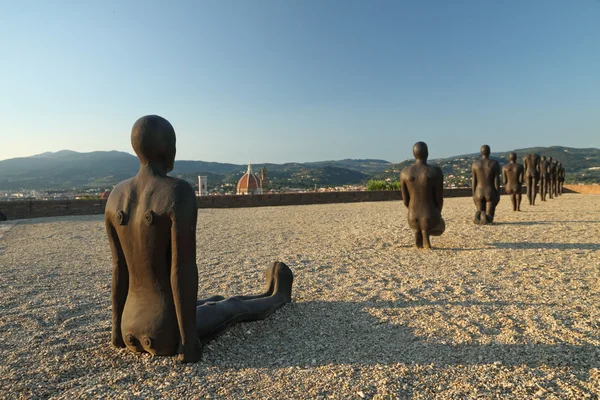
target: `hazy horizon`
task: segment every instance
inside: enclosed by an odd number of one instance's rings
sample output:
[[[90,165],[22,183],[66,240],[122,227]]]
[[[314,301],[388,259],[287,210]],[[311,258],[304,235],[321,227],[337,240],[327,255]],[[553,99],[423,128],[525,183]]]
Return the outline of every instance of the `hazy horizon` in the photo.
[[[395,164],[415,158],[412,156],[399,160],[389,160],[384,158],[370,157],[355,157],[357,158],[346,157],[334,159],[295,160],[291,160],[280,162],[275,162],[267,160],[257,161],[250,160],[245,162],[229,162],[216,160],[194,159],[183,159],[176,155],[176,161],[196,161],[231,164],[245,165],[249,163],[254,165],[271,164],[304,163],[308,163],[334,161],[339,161],[348,159],[355,160],[375,160],[386,161]],[[0,162],[15,158],[25,158],[39,156],[48,153],[56,153],[66,151],[71,151],[83,154],[95,152],[109,152],[114,151],[126,153],[132,156],[137,157],[133,151],[111,150],[103,150],[77,151],[69,149],[63,149],[55,151],[47,151],[27,156],[12,157],[7,159],[0,159]],[[507,153],[517,150],[521,150],[529,148],[546,147],[561,147],[577,149],[595,149],[600,150],[600,148],[592,147],[576,147],[560,145],[553,145],[549,146],[529,146],[497,151],[492,149],[491,154]],[[479,153],[479,148],[476,151],[464,152],[441,157],[435,157],[429,156],[428,160],[442,159]]]
[[[4,3],[0,17],[0,46],[5,62],[0,64],[0,111],[0,160],[68,149],[80,152],[117,150],[132,153],[129,138],[131,126],[142,115],[157,114],[169,119],[177,132],[178,160],[200,160],[239,164],[263,160],[273,163],[351,159],[381,159],[397,162],[412,158],[412,144],[425,140],[432,159],[477,152],[484,142],[494,151],[561,144],[576,148],[600,148],[600,54],[597,50],[600,39],[600,0],[583,0],[573,4],[558,0],[505,1],[501,2],[423,0],[419,2],[384,0],[367,3],[359,0],[251,1],[182,1],[170,4],[155,1],[53,2],[40,1]]]

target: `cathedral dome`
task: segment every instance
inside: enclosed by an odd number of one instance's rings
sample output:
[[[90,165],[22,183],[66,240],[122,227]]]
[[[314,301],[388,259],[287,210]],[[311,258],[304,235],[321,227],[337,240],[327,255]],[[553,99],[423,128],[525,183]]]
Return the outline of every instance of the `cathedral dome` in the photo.
[[[242,176],[238,182],[237,187],[236,194],[258,194],[262,193],[262,182],[259,176],[253,173],[251,165],[249,163],[247,172]]]

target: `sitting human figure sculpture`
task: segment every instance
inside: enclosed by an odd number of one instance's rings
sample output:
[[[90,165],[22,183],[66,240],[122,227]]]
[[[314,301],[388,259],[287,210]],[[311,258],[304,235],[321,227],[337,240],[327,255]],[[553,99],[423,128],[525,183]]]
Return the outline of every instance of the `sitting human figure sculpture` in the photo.
[[[542,156],[540,163],[540,180],[539,189],[540,193],[541,201],[546,201],[546,197],[548,192],[549,184],[550,172],[549,163],[545,156]]]
[[[537,188],[540,177],[539,167],[540,161],[540,157],[538,154],[530,153],[524,157],[523,164],[525,171],[525,183],[527,187],[527,197],[530,205],[535,205],[535,201],[537,193]]]
[[[523,165],[516,163],[517,155],[513,151],[509,155],[509,163],[504,165],[502,169],[503,179],[505,187],[505,193],[510,194],[513,208],[513,211],[520,211],[520,206],[522,198],[522,189],[524,173],[524,169]]]
[[[156,355],[176,355],[182,362],[195,362],[200,359],[203,343],[237,322],[263,319],[291,300],[293,273],[284,263],[276,262],[266,270],[267,288],[265,293],[253,296],[241,296],[224,299],[221,295],[197,302],[198,276],[196,261],[196,237],[197,209],[195,192],[188,182],[166,175],[173,169],[176,150],[174,129],[170,123],[162,117],[153,115],[140,118],[133,126],[131,136],[132,145],[140,161],[140,169],[136,176],[118,184],[108,197],[105,214],[105,223],[113,259],[112,288],[112,344],[118,347],[126,347],[135,352],[146,352]]]
[[[400,179],[403,203],[408,209],[408,219],[409,225],[415,232],[415,247],[431,249],[430,236],[440,236],[445,230],[445,223],[441,215],[443,204],[443,174],[441,168],[427,164],[428,148],[424,142],[417,142],[413,147],[413,152],[415,159],[415,163],[403,169],[400,175]]]
[[[474,220],[474,224],[484,224],[493,223],[496,207],[500,199],[500,167],[498,162],[489,158],[491,152],[489,145],[483,145],[480,150],[482,158],[476,161],[472,164],[472,190],[474,202],[477,209]]]

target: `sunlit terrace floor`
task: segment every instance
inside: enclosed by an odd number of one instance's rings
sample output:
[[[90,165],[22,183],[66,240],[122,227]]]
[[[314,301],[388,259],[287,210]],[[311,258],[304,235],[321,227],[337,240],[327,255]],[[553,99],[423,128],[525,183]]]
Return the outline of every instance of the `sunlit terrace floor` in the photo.
[[[197,236],[200,297],[258,292],[264,286],[262,271],[273,260],[285,261],[295,273],[294,301],[264,321],[240,324],[205,347],[202,362],[184,366],[172,358],[133,354],[110,346],[110,254],[101,216],[63,217],[19,221],[12,229],[0,223],[0,315],[0,397],[207,398],[410,398],[497,398],[501,397],[596,398],[600,393],[600,196],[569,194],[532,207],[523,202],[521,213],[511,212],[509,198],[502,196],[494,226],[474,226],[474,207],[471,198],[447,198],[443,212],[448,228],[443,236],[432,238],[434,251],[412,249],[413,235],[406,222],[406,210],[401,202],[364,203],[199,211]]]

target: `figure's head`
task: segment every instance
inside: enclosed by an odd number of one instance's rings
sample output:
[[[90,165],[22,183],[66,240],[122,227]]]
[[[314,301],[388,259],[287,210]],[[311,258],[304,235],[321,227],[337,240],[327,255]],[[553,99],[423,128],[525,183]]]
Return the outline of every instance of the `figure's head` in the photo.
[[[487,157],[489,157],[491,150],[489,145],[483,145],[480,150],[481,155]]]
[[[414,144],[413,149],[413,154],[416,160],[425,161],[427,160],[428,156],[428,148],[425,142],[418,142]]]
[[[176,150],[176,141],[174,129],[170,123],[165,119],[156,115],[149,115],[139,118],[132,127],[131,136],[131,142],[134,150],[142,164],[146,165],[152,163],[163,165],[168,173],[173,169]]]
[[[552,162],[553,158],[552,160],[552,157],[548,157],[548,161],[551,162]]]
[[[516,162],[517,156],[515,152],[511,152],[509,155],[509,160],[512,162]]]
[[[542,156],[541,159],[543,161],[547,160],[546,159],[546,156]]]

